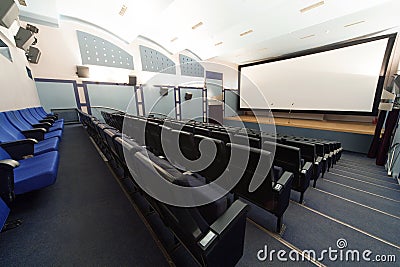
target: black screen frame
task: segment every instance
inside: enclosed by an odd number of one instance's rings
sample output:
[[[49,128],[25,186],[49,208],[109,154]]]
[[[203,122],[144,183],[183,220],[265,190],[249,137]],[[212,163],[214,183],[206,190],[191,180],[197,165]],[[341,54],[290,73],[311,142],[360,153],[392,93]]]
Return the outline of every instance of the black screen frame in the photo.
[[[376,116],[379,111],[378,109],[384,84],[388,70],[390,58],[392,54],[397,35],[396,33],[352,41],[336,43],[316,48],[301,51],[280,56],[275,58],[257,61],[239,65],[238,68],[238,88],[239,98],[241,98],[241,72],[242,68],[269,63],[291,59],[334,50],[379,40],[388,39],[384,57],[382,63],[381,70],[377,84],[372,111],[368,112],[356,111],[347,111],[325,110],[305,110],[275,109],[271,108],[270,110],[274,112],[284,112],[301,113],[324,114],[351,115],[372,116]],[[267,110],[269,109],[253,108],[244,108],[240,107],[241,100],[239,99],[238,106],[238,111]]]

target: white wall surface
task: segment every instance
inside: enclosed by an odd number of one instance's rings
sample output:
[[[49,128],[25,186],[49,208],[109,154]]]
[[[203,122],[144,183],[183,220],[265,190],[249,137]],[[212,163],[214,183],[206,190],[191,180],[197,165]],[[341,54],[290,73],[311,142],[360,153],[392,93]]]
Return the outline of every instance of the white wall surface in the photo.
[[[12,58],[12,62],[2,55],[0,55],[0,90],[1,94],[0,101],[0,111],[4,111],[24,108],[28,107],[39,106],[40,102],[38,96],[34,81],[27,76],[26,66],[30,67],[23,50],[15,47],[15,43],[12,38],[13,34],[7,29],[0,26],[0,37],[9,47]]]

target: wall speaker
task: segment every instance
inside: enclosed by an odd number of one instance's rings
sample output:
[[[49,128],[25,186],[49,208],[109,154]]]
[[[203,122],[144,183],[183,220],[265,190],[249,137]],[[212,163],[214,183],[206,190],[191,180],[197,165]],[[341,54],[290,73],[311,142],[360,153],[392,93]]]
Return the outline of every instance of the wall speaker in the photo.
[[[41,55],[41,51],[37,48],[32,46],[30,46],[27,54],[27,58],[30,63],[37,64],[39,60]]]
[[[168,91],[169,91],[167,87],[160,87],[160,96],[167,96],[168,95]]]
[[[19,11],[18,7],[14,1],[15,0],[1,0],[0,5],[0,25],[9,29],[14,21],[14,20],[18,19]]]
[[[137,77],[133,75],[129,75],[129,80],[128,85],[135,86],[136,86],[137,82]]]
[[[34,33],[33,32],[21,27],[20,27],[17,33],[14,38],[16,43],[16,46],[26,51],[28,51],[29,48],[35,41]]]
[[[185,94],[185,98],[184,96],[185,100],[189,100],[192,99],[192,94],[193,93],[187,92]]]
[[[77,70],[76,75],[77,73],[78,77],[83,78],[89,78],[90,74],[89,76],[89,67],[85,66],[77,66]]]

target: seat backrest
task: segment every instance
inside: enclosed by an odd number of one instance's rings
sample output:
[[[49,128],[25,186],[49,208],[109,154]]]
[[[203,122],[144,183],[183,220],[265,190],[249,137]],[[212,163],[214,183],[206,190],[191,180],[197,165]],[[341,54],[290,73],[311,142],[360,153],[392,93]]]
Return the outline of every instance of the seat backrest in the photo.
[[[249,145],[250,147],[257,148],[261,148],[261,143],[259,138],[253,137],[237,134],[235,134],[231,142],[232,143],[243,145]]]
[[[298,141],[290,140],[286,140],[285,139],[284,144],[300,148],[301,158],[302,158],[306,161],[308,161],[314,163],[317,157],[316,154],[316,149],[315,145],[310,143]]]
[[[4,112],[5,115],[11,124],[13,124],[17,129],[21,131],[26,130],[32,129],[32,125],[30,125],[27,121],[22,118],[18,112],[17,113],[13,111]]]
[[[199,158],[200,156],[200,143],[203,142],[209,142],[214,144],[208,144],[216,147],[216,153],[214,158],[207,158],[211,155],[206,152],[200,157],[205,157],[207,161],[211,161],[211,164],[202,170],[198,172],[205,177],[208,182],[214,181],[215,179],[219,178],[226,169],[227,165],[229,161],[229,158],[226,152],[225,144],[223,141],[216,139],[199,135],[195,135],[194,138],[196,153]]]
[[[0,113],[0,126],[1,124],[0,133],[0,142],[14,141],[24,139],[26,139],[26,137],[17,129],[11,124],[7,118],[4,113]]]
[[[16,111],[17,112],[28,122],[32,125],[35,124],[39,123],[37,119],[36,119],[31,115],[27,109],[24,109]]]
[[[210,133],[210,130],[209,129],[198,126],[196,127],[195,127],[193,132],[194,132],[195,135],[199,135],[206,136],[208,137]]]
[[[210,137],[216,139],[223,141],[225,144],[230,143],[232,143],[232,138],[230,134],[228,132],[224,131],[217,131],[213,130],[211,131],[210,132]]]
[[[267,201],[273,197],[272,191],[273,187],[274,175],[272,163],[272,156],[270,152],[256,148],[253,148],[242,145],[229,143],[227,146],[229,154],[236,153],[236,155],[244,155],[248,154],[249,156],[246,167],[244,171],[236,164],[232,164],[229,168],[233,175],[243,173],[242,177],[233,190],[233,192],[247,199],[256,204],[264,206]],[[249,192],[253,178],[255,183],[260,183],[258,187],[254,191]],[[260,162],[260,168],[258,166]],[[265,169],[269,167],[272,168]]]
[[[43,117],[37,113],[36,109],[34,108],[27,108],[28,112],[30,112],[30,113],[36,120],[40,120],[44,118]]]
[[[300,148],[295,147],[266,141],[263,144],[263,150],[270,151],[274,151],[275,148],[274,164],[281,167],[285,170],[291,172],[295,175],[299,175],[302,167],[301,162]]]

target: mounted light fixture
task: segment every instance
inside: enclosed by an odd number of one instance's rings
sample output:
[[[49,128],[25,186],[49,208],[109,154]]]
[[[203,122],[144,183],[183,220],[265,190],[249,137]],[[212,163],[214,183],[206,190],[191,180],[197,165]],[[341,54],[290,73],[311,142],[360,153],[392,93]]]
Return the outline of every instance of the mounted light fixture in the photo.
[[[242,37],[253,32],[253,30],[251,29],[249,30],[248,30],[244,32],[240,33],[241,38]]]
[[[321,2],[318,2],[304,8],[300,9],[300,12],[303,13],[307,12],[311,10],[319,7],[325,4],[325,2],[323,1],[319,1]]]
[[[354,22],[346,25],[343,26],[345,27],[349,27],[360,24],[366,22],[363,20],[361,21]]]
[[[203,22],[200,22],[198,23],[193,26],[192,25],[192,30],[194,30],[203,25]]]

